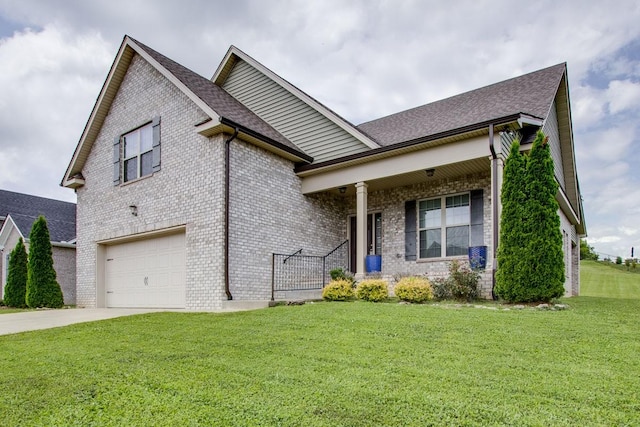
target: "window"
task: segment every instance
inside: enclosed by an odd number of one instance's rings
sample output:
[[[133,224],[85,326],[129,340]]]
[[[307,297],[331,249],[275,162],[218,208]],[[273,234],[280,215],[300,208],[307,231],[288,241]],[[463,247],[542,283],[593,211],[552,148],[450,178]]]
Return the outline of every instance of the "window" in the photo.
[[[151,174],[153,170],[152,166],[153,148],[153,132],[151,123],[123,136],[124,148],[124,182],[139,178]]]
[[[113,148],[113,184],[118,185],[146,176],[150,175],[160,170],[160,117],[155,117],[151,122],[130,132],[115,137]]]
[[[419,232],[420,258],[437,258],[447,256],[467,255],[469,245],[470,201],[469,193],[419,201]]]

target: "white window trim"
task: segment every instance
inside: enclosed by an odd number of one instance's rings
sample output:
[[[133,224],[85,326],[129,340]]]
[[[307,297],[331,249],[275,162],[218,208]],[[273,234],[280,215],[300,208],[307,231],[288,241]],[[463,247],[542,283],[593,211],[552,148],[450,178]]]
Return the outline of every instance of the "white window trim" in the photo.
[[[151,175],[153,174],[153,169],[148,174],[142,175],[142,155],[153,152],[153,123],[150,122],[126,133],[121,136],[122,146],[122,181],[124,184],[132,182]],[[138,133],[138,151],[136,155],[126,157],[126,137],[134,133]],[[152,136],[152,143],[149,149],[143,152],[141,150],[141,135],[142,129],[148,128],[150,129]],[[127,161],[135,158],[137,158],[136,163],[136,178],[127,179]]]
[[[417,213],[417,238],[418,242],[417,253],[417,261],[426,261],[439,260],[467,256],[465,255],[453,255],[449,256],[446,254],[447,246],[446,232],[448,227],[465,226],[469,227],[469,233],[470,231],[470,224],[471,194],[468,190],[467,192],[462,192],[433,197],[430,197],[418,200],[416,205]],[[446,219],[446,199],[450,197],[460,196],[461,195],[468,195],[469,205],[468,203],[469,213],[469,221],[465,224],[447,224]],[[420,227],[420,202],[439,199],[440,199],[440,204],[441,216],[440,227]],[[441,249],[439,257],[422,257],[421,236],[422,231],[435,230],[440,228],[441,236]],[[469,242],[467,242],[467,247],[469,247]]]

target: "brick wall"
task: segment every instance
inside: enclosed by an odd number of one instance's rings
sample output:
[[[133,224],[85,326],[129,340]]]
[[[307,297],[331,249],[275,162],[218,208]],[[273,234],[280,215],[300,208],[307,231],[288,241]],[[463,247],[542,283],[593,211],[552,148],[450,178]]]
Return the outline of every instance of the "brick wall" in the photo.
[[[255,146],[236,140],[231,143],[230,250],[230,285],[234,300],[266,300],[271,298],[271,253],[291,254],[301,249],[305,255],[325,255],[346,239],[346,207],[340,198],[325,194],[305,196],[301,192],[301,180],[293,172],[293,163]]]
[[[65,305],[72,305],[76,304],[76,249],[56,246],[52,246],[52,254],[57,281],[59,284],[63,293],[64,301]]]
[[[224,295],[222,260],[224,238],[222,221],[223,203],[223,136],[206,138],[197,134],[193,126],[207,117],[195,104],[140,57],[135,55],[82,171],[87,184],[78,189],[77,227],[78,231],[77,286],[77,305],[93,307],[99,303],[101,272],[99,268],[98,242],[178,226],[186,227],[186,309],[219,309]],[[155,116],[161,116],[161,170],[150,176],[118,186],[113,185],[112,159],[114,138],[150,121]],[[137,205],[138,216],[131,215],[129,205]]]
[[[224,291],[224,141],[228,135],[205,138],[195,132],[194,125],[207,117],[194,104],[140,57],[135,56],[85,165],[83,172],[86,184],[78,190],[78,238],[77,299],[79,307],[100,305],[101,279],[99,242],[184,225],[186,229],[186,308],[196,310],[219,310],[226,299]],[[327,195],[302,196],[300,179],[293,172],[294,164],[260,148],[236,139],[231,144],[230,227],[230,288],[235,300],[268,300],[271,295],[271,256],[272,252],[291,253],[301,248],[307,254],[325,254],[343,241],[346,234],[345,208],[338,199]],[[149,121],[153,116],[161,116],[161,170],[151,176],[118,186],[112,184],[112,150],[114,138]],[[131,214],[129,204],[138,206],[138,217]]]
[[[368,197],[368,212],[382,212],[382,268],[384,276],[391,277],[401,275],[412,275],[425,274],[431,278],[447,277],[449,263],[453,258],[468,264],[468,256],[442,258],[434,260],[405,261],[405,202],[411,200],[417,200],[455,194],[477,189],[483,189],[484,228],[484,244],[488,247],[487,260],[487,268],[481,275],[481,288],[483,297],[490,298],[492,282],[491,273],[492,264],[491,241],[491,181],[489,173],[469,175],[450,179],[433,180],[419,184],[386,190],[369,192]],[[356,201],[354,197],[347,201],[349,214],[356,214]]]

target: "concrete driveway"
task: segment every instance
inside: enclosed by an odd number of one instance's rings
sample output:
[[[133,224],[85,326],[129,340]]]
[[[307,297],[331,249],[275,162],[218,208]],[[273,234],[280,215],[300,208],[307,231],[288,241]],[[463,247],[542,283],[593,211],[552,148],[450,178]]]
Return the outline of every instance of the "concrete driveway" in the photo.
[[[5,314],[0,314],[0,335],[4,335],[28,331],[44,329],[65,326],[77,323],[96,321],[125,316],[153,312],[164,311],[166,310],[140,309],[117,309],[113,308],[105,309],[89,309],[78,308],[74,309],[42,310]]]

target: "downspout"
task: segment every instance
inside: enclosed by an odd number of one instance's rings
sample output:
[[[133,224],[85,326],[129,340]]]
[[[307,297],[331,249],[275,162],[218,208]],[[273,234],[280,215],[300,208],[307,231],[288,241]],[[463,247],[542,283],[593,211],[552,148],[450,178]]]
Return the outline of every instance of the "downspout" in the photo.
[[[491,156],[492,189],[492,250],[492,256],[493,260],[492,265],[492,297],[495,301],[497,298],[494,292],[496,271],[497,267],[497,255],[498,229],[498,181],[497,179],[498,159],[495,148],[494,133],[494,126],[493,123],[489,125],[489,137]]]
[[[230,203],[230,143],[238,136],[238,130],[236,127],[232,136],[225,141],[225,198],[225,248],[224,263],[225,285],[225,292],[228,300],[232,300],[233,297],[230,291],[229,268],[229,245],[230,211],[229,207]]]

